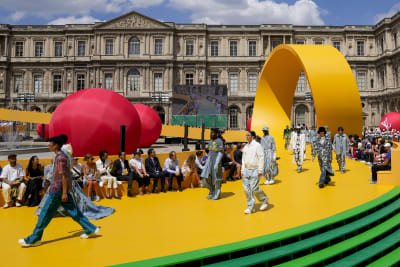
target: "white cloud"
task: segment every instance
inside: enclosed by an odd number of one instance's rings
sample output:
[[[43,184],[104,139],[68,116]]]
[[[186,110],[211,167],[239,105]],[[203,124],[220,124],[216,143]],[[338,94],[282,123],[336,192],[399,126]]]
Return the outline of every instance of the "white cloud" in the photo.
[[[130,0],[131,7],[134,8],[146,8],[152,6],[157,6],[163,3],[165,1],[163,0]]]
[[[24,17],[25,17],[25,12],[17,11],[15,12],[14,12],[10,15],[8,19],[13,23],[15,23],[19,21]]]
[[[389,18],[396,14],[399,10],[400,12],[400,3],[396,3],[398,4],[393,5],[389,11],[385,13],[381,13],[374,16],[374,22],[377,23],[383,19],[385,18]]]
[[[83,16],[79,17],[71,16],[67,16],[69,17],[64,17],[58,18],[49,22],[48,24],[55,25],[75,24],[92,24],[95,22],[99,22],[103,21],[98,19],[91,17],[93,16]]]
[[[193,23],[222,24],[285,24],[308,25],[324,25],[321,14],[326,14],[326,11],[320,9],[314,1],[310,0],[298,0],[292,5],[285,3],[278,3],[272,0],[200,0],[168,0],[171,7],[183,10],[189,10],[193,12],[191,18]]]

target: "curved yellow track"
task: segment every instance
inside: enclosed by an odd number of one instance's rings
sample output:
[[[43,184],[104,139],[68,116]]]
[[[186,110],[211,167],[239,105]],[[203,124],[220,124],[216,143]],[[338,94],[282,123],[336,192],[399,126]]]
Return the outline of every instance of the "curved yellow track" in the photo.
[[[343,55],[334,47],[326,45],[281,45],[274,49],[263,67],[257,90],[252,121],[252,129],[260,133],[263,126],[269,126],[271,134],[276,137],[281,136],[286,125],[290,126],[291,112],[296,85],[301,71],[305,72],[311,89],[314,102],[318,126],[328,125],[333,134],[339,126],[343,126],[347,134],[361,134],[363,125],[361,101],[357,85],[352,71]],[[278,149],[283,149],[283,141],[280,137],[276,139]]]

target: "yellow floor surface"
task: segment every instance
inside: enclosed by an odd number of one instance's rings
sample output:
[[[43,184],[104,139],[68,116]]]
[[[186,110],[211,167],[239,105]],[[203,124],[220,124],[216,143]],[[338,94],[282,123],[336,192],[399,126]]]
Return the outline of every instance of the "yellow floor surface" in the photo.
[[[295,173],[296,168],[289,153],[285,152],[279,161],[280,174],[277,178],[277,184],[261,186],[270,199],[270,206],[267,211],[246,215],[242,211],[247,207],[241,181],[229,182],[222,186],[223,193],[221,201],[206,200],[207,190],[201,188],[157,195],[139,196],[129,199],[125,197],[121,200],[102,200],[99,204],[116,208],[116,213],[94,223],[101,227],[101,237],[85,240],[80,239],[81,228],[70,218],[55,218],[45,231],[43,238],[44,244],[36,248],[21,249],[16,241],[30,234],[37,220],[34,214],[35,208],[10,208],[6,210],[0,210],[0,241],[1,266],[102,266],[128,262],[162,256],[239,241],[280,231],[327,217],[357,206],[373,199],[391,190],[394,186],[378,185],[370,185],[367,179],[370,175],[370,169],[367,165],[350,160],[347,161],[347,172],[343,175],[337,172],[332,184],[323,189],[318,188],[319,167],[317,161],[312,164],[309,154],[304,166],[304,172],[300,174]],[[333,162],[334,170],[338,169],[336,162]]]

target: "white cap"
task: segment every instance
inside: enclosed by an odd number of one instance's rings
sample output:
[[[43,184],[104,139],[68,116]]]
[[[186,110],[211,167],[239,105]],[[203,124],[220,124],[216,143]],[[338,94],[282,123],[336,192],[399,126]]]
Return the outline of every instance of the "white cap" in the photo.
[[[262,131],[269,131],[269,127],[265,126],[266,127],[263,127]]]
[[[385,142],[384,147],[391,147],[391,144],[390,143],[386,143]]]

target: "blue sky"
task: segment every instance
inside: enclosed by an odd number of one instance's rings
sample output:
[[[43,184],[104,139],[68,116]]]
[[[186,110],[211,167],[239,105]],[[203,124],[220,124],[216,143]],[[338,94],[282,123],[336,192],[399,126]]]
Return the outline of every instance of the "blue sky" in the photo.
[[[347,25],[374,24],[381,18],[393,15],[400,7],[400,1],[388,0],[373,1],[368,0],[262,0],[150,0],[29,0],[0,0],[0,23],[17,24],[54,24],[77,23],[91,23],[95,21],[105,21],[129,12],[133,10],[159,20],[180,23],[236,24],[289,23],[293,24],[332,25]]]

